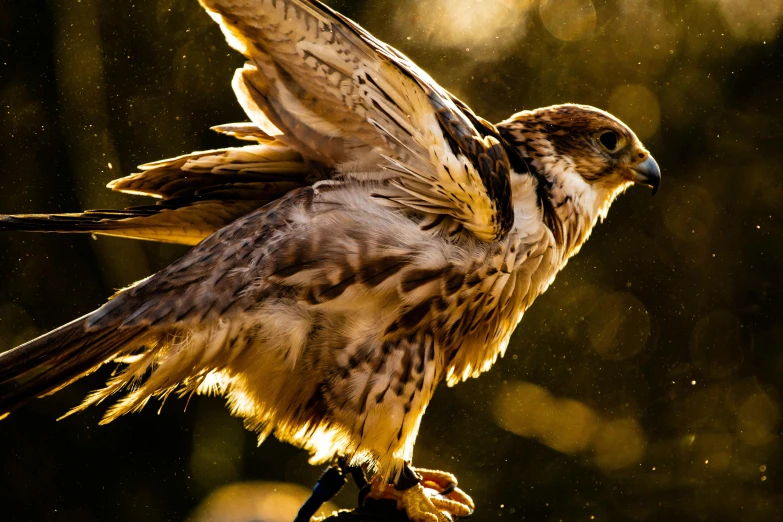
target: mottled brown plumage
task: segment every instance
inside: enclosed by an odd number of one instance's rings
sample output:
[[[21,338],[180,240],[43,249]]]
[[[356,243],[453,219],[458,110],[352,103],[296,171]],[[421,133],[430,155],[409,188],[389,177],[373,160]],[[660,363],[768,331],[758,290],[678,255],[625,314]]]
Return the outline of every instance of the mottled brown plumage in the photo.
[[[0,399],[0,414],[53,391],[114,359],[127,366],[76,410],[125,392],[106,412],[105,423],[144,406],[152,397],[199,392],[225,395],[231,408],[262,439],[270,434],[312,451],[315,463],[339,456],[376,470],[381,480],[396,479],[405,462],[409,462],[421,418],[438,382],[453,384],[487,370],[504,352],[520,317],[578,249],[619,192],[635,182],[658,186],[658,167],[632,132],[614,117],[588,106],[564,105],[523,112],[495,126],[478,117],[398,52],[318,2],[302,0],[200,0],[248,62],[234,77],[234,88],[252,123],[223,126],[216,130],[256,143],[243,147],[197,153],[144,166],[140,173],[110,183],[112,189],[161,197],[160,206],[59,216],[11,216],[0,219],[0,228],[69,232],[85,231],[198,245],[171,266],[124,290],[95,312],[0,356],[0,382],[26,376]],[[408,495],[405,503],[415,520],[445,520],[443,512],[462,513],[461,508]]]

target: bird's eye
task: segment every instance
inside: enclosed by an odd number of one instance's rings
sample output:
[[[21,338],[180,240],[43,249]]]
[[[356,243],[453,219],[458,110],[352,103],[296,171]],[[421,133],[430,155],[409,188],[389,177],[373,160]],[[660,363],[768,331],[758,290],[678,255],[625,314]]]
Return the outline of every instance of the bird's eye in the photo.
[[[599,136],[599,140],[602,146],[609,152],[615,152],[618,146],[619,142],[619,138],[616,132],[612,131],[603,131]]]

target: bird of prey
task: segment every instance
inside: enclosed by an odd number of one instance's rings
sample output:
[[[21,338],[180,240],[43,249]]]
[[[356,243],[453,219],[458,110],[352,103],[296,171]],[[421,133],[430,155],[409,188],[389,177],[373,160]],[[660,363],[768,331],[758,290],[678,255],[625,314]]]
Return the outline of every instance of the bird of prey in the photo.
[[[232,79],[235,93],[251,122],[218,126],[216,130],[252,143],[245,146],[195,153],[142,166],[141,172],[109,183],[114,190],[160,198],[158,205],[74,214],[2,216],[0,229],[92,233],[196,245],[186,255],[163,270],[124,289],[97,310],[0,356],[0,381],[11,385],[0,397],[0,415],[57,390],[113,360],[124,368],[72,412],[117,396],[103,422],[142,408],[152,398],[197,393],[225,396],[231,411],[262,439],[270,435],[309,450],[315,463],[339,459],[373,473],[372,495],[391,497],[414,522],[441,522],[470,513],[473,501],[459,489],[433,496],[421,483],[437,488],[454,480],[448,473],[412,469],[411,458],[421,419],[438,383],[453,385],[488,370],[505,351],[521,316],[583,244],[618,194],[634,183],[658,187],[661,171],[632,131],[612,115],[590,106],[567,104],[520,112],[495,125],[481,118],[398,51],[316,0],[199,0],[208,13],[221,27],[230,45],[248,60]]]

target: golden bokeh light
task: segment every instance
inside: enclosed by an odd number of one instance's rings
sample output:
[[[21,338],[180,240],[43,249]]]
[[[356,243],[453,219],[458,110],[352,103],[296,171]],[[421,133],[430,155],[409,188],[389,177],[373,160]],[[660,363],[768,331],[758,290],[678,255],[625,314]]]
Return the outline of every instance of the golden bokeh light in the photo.
[[[621,68],[633,73],[626,76],[652,79],[659,76],[668,69],[668,65],[677,54],[679,47],[680,31],[673,23],[672,19],[666,16],[650,2],[636,1],[626,1],[618,3],[616,15],[608,17],[606,24],[602,24],[601,35],[607,37],[604,43],[607,47],[606,53],[601,53],[609,59],[600,70],[611,78],[614,74],[606,72]]]
[[[661,116],[660,105],[656,96],[645,85],[624,85],[615,89],[608,100],[609,111],[630,126],[641,140],[646,140],[655,134],[659,130]]]
[[[593,449],[593,462],[601,469],[608,472],[620,470],[639,463],[645,455],[646,438],[643,430],[635,419],[619,419],[603,423],[596,434]]]
[[[628,418],[604,420],[593,408],[577,400],[553,397],[546,389],[528,382],[506,382],[496,397],[493,406],[494,419],[504,429],[522,437],[536,439],[559,452],[572,455],[591,453],[596,466],[605,471],[615,471],[638,463],[644,454],[647,439],[637,421]]]
[[[592,442],[593,437],[599,426],[599,419],[596,413],[589,407],[583,403],[572,399],[558,399],[553,404],[553,413],[548,424],[542,427],[539,437],[543,443],[559,452],[567,454],[577,454],[587,449]]]
[[[711,0],[718,4],[722,16],[732,35],[739,40],[761,41],[776,37],[780,31],[783,18],[783,0]]]
[[[506,384],[496,398],[494,405],[495,418],[501,427],[520,436],[531,438],[537,438],[543,431],[548,431],[554,411],[554,400],[548,391],[541,387],[528,382],[512,382]]]
[[[231,484],[220,488],[209,495],[194,511],[188,518],[188,522],[289,522],[294,519],[304,501],[310,496],[310,490],[294,484],[256,481]],[[318,512],[319,517],[333,513],[337,508],[331,502],[327,502]]]
[[[428,43],[444,47],[454,47],[468,50],[472,47],[477,48],[470,58],[474,60],[490,59],[490,54],[482,51],[484,46],[490,46],[492,50],[500,50],[515,43],[525,35],[528,12],[535,4],[535,0],[422,0],[412,3],[409,9],[396,10],[396,23],[400,30],[408,34],[410,38],[424,38]]]
[[[597,17],[592,0],[541,0],[539,11],[542,22],[548,31],[556,38],[567,41],[574,41],[583,39],[592,35],[596,25]]]
[[[620,360],[632,357],[642,351],[650,335],[650,319],[644,304],[631,294],[627,292],[619,292],[599,297],[598,302],[589,317],[588,330],[590,345],[596,353],[609,360]]]

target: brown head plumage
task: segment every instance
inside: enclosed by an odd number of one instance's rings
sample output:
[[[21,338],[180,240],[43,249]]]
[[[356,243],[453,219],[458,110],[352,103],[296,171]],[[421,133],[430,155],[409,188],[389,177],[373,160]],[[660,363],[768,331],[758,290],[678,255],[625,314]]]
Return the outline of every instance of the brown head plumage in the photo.
[[[590,106],[574,104],[563,104],[518,113],[497,126],[518,147],[523,155],[540,164],[544,172],[555,175],[564,170],[572,170],[591,185],[610,190],[636,182],[650,185],[656,191],[660,180],[660,173],[648,151],[630,128],[618,119],[605,111]]]

